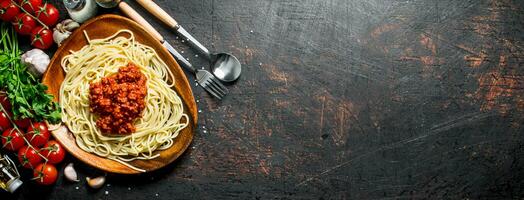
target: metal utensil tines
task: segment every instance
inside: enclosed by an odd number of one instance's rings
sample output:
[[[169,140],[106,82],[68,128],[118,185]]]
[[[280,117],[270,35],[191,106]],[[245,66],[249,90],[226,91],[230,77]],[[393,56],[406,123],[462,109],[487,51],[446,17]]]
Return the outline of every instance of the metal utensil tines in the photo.
[[[228,93],[228,89],[208,71],[194,68],[191,63],[184,58],[179,52],[174,49],[172,45],[167,42],[159,32],[155,29],[141,16],[134,9],[124,2],[120,2],[119,5],[120,10],[148,31],[154,37],[159,40],[162,44],[181,64],[184,68],[188,70],[194,74],[199,85],[216,98],[221,99]]]
[[[183,64],[181,65],[194,74],[199,85],[201,85],[204,89],[217,98],[221,99],[228,93],[228,89],[214,76],[210,72],[206,70],[198,69],[194,68],[190,62],[188,61],[177,51],[168,43],[164,41],[163,44],[167,49],[171,53]]]

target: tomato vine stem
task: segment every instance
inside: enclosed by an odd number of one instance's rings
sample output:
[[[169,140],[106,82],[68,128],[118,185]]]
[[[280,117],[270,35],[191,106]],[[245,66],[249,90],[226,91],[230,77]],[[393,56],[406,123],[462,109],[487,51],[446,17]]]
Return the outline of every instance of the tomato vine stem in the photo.
[[[29,12],[27,11],[21,6],[16,2],[13,0],[11,0],[12,3],[19,8],[26,14],[32,18],[36,21],[46,29],[48,29],[50,28],[36,17]]]

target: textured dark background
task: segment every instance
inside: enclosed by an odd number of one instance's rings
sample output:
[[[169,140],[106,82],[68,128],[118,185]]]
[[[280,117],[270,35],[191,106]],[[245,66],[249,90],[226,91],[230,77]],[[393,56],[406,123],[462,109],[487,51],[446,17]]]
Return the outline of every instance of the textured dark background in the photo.
[[[370,199],[441,198],[499,199],[522,198],[524,191],[524,137],[523,133],[524,111],[524,1],[520,0],[254,0],[155,0],[211,50],[233,52],[243,63],[243,73],[239,81],[229,87],[231,93],[223,102],[218,102],[192,83],[199,108],[199,129],[190,148],[179,160],[160,171],[140,176],[108,176],[108,184],[99,190],[88,189],[83,178],[101,173],[69,157],[77,166],[82,182],[70,183],[61,178],[54,187],[36,186],[28,182],[13,196],[1,191],[0,199],[134,199]],[[195,64],[202,67],[206,63],[156,20],[133,2],[130,2]]]

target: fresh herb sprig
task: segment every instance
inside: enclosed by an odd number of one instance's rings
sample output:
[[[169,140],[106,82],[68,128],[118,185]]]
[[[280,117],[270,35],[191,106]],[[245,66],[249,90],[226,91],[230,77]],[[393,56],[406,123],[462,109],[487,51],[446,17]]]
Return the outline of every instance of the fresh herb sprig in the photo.
[[[26,70],[26,66],[21,61],[21,52],[18,46],[17,36],[13,29],[4,23],[0,24],[0,33],[1,37],[0,44],[0,89],[5,91],[12,106],[12,112],[15,119],[30,118],[34,119],[38,121],[46,120],[52,123],[58,123],[60,120],[60,109],[58,104],[52,101],[54,96],[46,93],[47,87],[39,82],[39,80]]]

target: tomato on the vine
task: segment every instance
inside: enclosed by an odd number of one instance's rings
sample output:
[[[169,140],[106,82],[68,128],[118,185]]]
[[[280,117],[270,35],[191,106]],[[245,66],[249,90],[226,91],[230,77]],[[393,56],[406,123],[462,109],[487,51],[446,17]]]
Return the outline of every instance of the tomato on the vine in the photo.
[[[26,138],[29,142],[32,145],[38,147],[45,145],[48,140],[50,136],[50,133],[46,124],[47,123],[41,122],[33,122],[29,127],[27,130]]]
[[[42,185],[50,185],[56,182],[58,176],[58,172],[55,166],[51,164],[47,163],[42,163],[35,168],[33,172],[33,177],[36,182]]]
[[[12,124],[11,124],[9,119],[10,115],[11,105],[9,101],[6,93],[0,93],[0,106],[1,104],[2,108],[0,108],[0,131],[2,131],[12,127]]]
[[[52,27],[56,24],[59,18],[59,12],[57,8],[51,4],[47,3],[45,3],[45,4],[39,7],[35,14],[36,17],[47,26]]]
[[[25,144],[23,133],[18,130],[13,128],[8,128],[10,129],[5,130],[2,135],[2,139],[3,148],[13,151],[16,151],[23,147]]]
[[[0,93],[0,103],[4,110],[9,112],[10,110],[11,112],[11,105],[9,101],[6,93]]]
[[[56,164],[61,162],[64,159],[65,155],[65,151],[61,145],[56,141],[55,140],[51,140],[47,142],[43,148],[41,148],[41,154],[48,159],[48,162],[52,164]]]
[[[19,161],[22,165],[25,168],[29,168],[27,169],[33,168],[42,162],[43,158],[38,155],[38,153],[39,149],[37,147],[23,146],[18,152],[18,157]]]
[[[2,0],[0,3],[0,19],[2,19],[4,21],[8,22],[14,19],[14,17],[20,13],[20,10],[12,1],[8,0]]]
[[[30,16],[29,15],[24,13],[20,13],[13,19],[12,23],[16,32],[22,35],[29,35],[34,28],[36,27],[36,23],[34,19]]]
[[[42,49],[47,49],[53,45],[53,35],[52,31],[43,27],[39,26],[32,30],[31,35],[31,45],[37,48]]]
[[[30,118],[22,118],[24,119],[20,119],[14,120],[14,122],[17,126],[17,127],[25,130],[29,127],[31,122]]]
[[[23,9],[32,14],[34,14],[37,9],[42,5],[42,0],[18,0],[19,5],[22,6]]]
[[[9,119],[9,114],[8,114],[5,112],[0,111],[0,131],[6,130],[12,127],[12,125]]]

